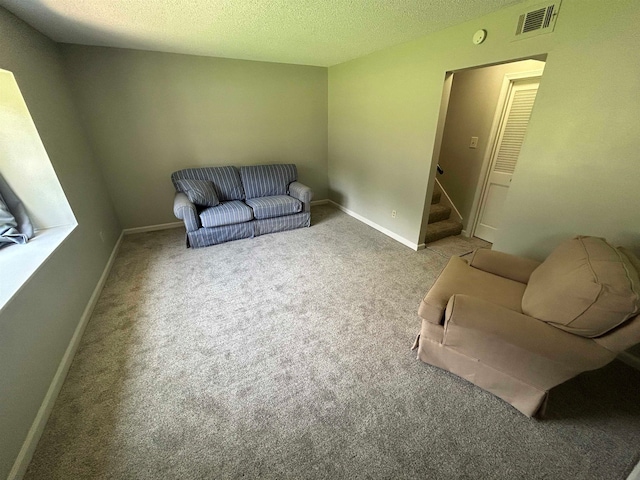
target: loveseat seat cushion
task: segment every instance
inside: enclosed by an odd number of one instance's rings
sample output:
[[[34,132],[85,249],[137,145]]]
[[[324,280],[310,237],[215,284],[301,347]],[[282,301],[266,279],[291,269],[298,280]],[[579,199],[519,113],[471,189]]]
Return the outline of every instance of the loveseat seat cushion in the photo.
[[[288,194],[288,188],[289,184],[297,180],[297,169],[295,164],[278,164],[276,165],[266,165],[246,166],[240,167],[240,174],[247,200],[248,199],[271,196],[284,195]]]
[[[241,201],[228,201],[220,204],[214,207],[208,207],[201,211],[199,216],[203,227],[214,227],[247,222],[253,220],[253,210]]]
[[[272,196],[248,199],[246,200],[246,204],[252,208],[255,219],[263,219],[277,217],[297,213],[302,210],[302,205],[300,201],[292,197],[285,195],[280,195],[276,196]]]
[[[638,273],[628,259],[602,238],[580,236],[560,244],[532,274],[522,299],[522,309],[525,314],[540,319],[569,332],[586,337],[597,337],[621,324],[640,311],[640,284]]]
[[[237,168],[233,166],[224,166],[220,167],[212,167],[190,168],[177,171],[172,174],[171,177],[177,191],[182,191],[176,182],[181,179],[191,179],[202,180],[212,182],[217,197],[220,202],[236,200],[243,200],[245,196],[239,172]]]

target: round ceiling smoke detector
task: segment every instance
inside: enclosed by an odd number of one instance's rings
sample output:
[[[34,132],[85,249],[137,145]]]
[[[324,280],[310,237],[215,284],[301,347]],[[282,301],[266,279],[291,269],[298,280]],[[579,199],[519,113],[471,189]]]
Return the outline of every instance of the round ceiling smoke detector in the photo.
[[[485,38],[486,40],[487,31],[483,29],[479,29],[481,30],[476,31],[474,35],[472,40],[474,44],[478,45],[484,42]]]

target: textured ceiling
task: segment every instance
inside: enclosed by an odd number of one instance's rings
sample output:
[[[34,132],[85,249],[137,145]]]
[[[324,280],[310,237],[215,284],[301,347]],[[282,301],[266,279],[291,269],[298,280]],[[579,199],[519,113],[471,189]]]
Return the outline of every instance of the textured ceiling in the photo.
[[[0,0],[1,5],[54,40],[59,42],[118,47],[308,65],[331,66],[475,18],[522,0]]]

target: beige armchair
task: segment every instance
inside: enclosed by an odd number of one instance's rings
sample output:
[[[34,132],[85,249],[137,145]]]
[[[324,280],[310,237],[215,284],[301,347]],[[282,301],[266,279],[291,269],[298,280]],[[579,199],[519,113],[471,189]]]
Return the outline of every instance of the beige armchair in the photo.
[[[544,411],[550,389],[585,371],[597,369],[612,361],[618,353],[640,342],[640,260],[625,248],[614,248],[603,239],[594,237],[577,237],[561,244],[543,263],[486,249],[477,250],[469,262],[457,257],[451,259],[420,305],[418,313],[422,320],[422,327],[414,345],[420,360],[451,372],[498,396],[528,416],[541,415]]]

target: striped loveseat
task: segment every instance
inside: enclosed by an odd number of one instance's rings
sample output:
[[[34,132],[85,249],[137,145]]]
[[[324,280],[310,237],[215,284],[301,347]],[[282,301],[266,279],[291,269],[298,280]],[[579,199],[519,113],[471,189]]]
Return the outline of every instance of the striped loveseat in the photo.
[[[310,204],[312,196],[311,189],[297,181],[297,169],[295,164],[278,164],[236,167],[232,166],[191,168],[174,172],[171,177],[176,193],[174,201],[174,215],[184,221],[187,234],[187,245],[196,248],[264,234],[310,226]]]

